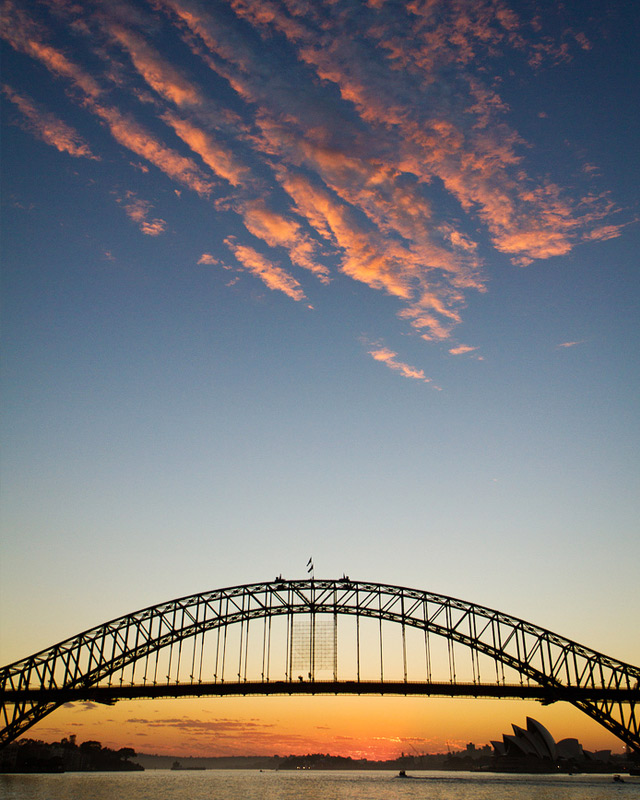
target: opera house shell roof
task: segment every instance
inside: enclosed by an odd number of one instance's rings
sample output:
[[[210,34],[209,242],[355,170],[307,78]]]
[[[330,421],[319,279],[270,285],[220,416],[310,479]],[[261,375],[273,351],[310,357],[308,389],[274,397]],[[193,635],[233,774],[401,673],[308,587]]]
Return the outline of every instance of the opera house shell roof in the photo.
[[[550,760],[583,758],[585,754],[582,747],[577,739],[565,739],[556,743],[549,731],[540,723],[533,718],[527,717],[526,722],[526,729],[512,724],[513,734],[503,734],[502,741],[491,741],[497,756],[512,757],[520,758],[525,757]]]

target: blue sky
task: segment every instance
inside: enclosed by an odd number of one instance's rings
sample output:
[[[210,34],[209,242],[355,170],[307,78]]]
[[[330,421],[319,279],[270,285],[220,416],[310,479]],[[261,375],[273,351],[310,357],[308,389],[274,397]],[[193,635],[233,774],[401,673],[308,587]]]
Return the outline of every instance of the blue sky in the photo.
[[[637,13],[623,2],[562,8],[552,3],[275,2],[170,0],[82,4],[10,0],[4,4],[2,171],[3,260],[2,657],[8,663],[106,619],[186,593],[283,575],[298,578],[311,554],[319,577],[342,575],[427,589],[502,609],[635,664],[640,652],[632,634],[638,615],[638,180]]]

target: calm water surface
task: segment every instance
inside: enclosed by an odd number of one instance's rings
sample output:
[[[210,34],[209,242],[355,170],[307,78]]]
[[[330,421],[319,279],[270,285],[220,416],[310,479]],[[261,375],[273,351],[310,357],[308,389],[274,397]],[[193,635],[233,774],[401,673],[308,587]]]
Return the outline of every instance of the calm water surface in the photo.
[[[414,772],[420,779],[401,780],[389,771],[301,772],[259,772],[246,770],[218,770],[173,772],[168,770],[154,770],[141,773],[67,773],[59,775],[0,775],[0,797],[5,800],[609,800],[613,798],[640,800],[640,778],[625,777],[625,783],[614,783],[611,775],[570,776],[480,775],[474,773]]]

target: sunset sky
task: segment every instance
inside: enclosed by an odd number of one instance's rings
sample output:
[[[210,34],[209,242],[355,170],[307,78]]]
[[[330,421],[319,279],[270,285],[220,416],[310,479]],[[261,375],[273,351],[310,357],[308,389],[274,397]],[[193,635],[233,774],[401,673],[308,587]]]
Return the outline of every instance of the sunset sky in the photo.
[[[0,664],[8,663],[114,617],[189,593],[264,580],[303,577],[311,555],[317,577],[350,577],[434,591],[505,611],[627,662],[640,664],[639,361],[640,12],[625,0],[571,3],[479,0],[7,0],[2,3],[2,553],[0,579]],[[576,709],[515,702],[354,698],[262,698],[122,703],[113,708],[77,706],[56,711],[28,734],[51,740],[70,734],[153,753],[332,752],[391,755],[488,740],[532,714],[558,738],[577,735],[589,748],[621,746]]]

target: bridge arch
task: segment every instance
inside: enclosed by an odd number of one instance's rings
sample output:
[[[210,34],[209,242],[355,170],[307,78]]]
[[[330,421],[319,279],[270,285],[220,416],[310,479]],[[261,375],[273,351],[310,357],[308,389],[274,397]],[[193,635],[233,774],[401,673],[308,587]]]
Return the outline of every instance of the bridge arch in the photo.
[[[121,698],[190,695],[297,693],[401,694],[532,697],[548,703],[566,699],[634,749],[640,751],[640,717],[635,710],[640,701],[640,669],[610,657],[543,628],[501,612],[444,595],[392,585],[355,581],[344,577],[338,580],[276,580],[199,593],[156,605],[110,621],[0,669],[1,719],[0,746],[9,743],[66,701],[94,699],[111,702]],[[333,680],[318,682],[313,673],[316,620],[334,619],[334,637],[338,617],[380,621],[381,681],[361,680],[359,640],[357,653],[358,667],[356,680],[339,680],[334,648]],[[402,632],[404,680],[388,681],[383,676],[382,622],[396,624]],[[404,631],[414,629],[424,633],[428,659],[425,681],[408,681]],[[284,674],[273,678],[269,672],[271,620],[287,618],[286,662]],[[293,668],[294,620],[308,619],[307,640],[310,644],[308,680],[296,677]],[[227,645],[226,632],[233,627],[240,630],[237,681],[232,683],[217,675],[220,652]],[[246,681],[250,622],[263,621],[262,672],[259,681]],[[436,684],[430,673],[428,653],[430,635],[448,643],[450,680]],[[197,647],[202,665],[206,633],[217,632],[216,672],[212,683],[196,676]],[[473,667],[472,683],[459,683],[450,663],[454,645],[468,649]],[[479,656],[495,663],[496,681],[480,682]],[[159,653],[168,654],[167,682],[157,680]],[[519,677],[519,684],[506,684],[504,666]],[[182,645],[191,640],[190,660],[185,668]],[[150,680],[148,669],[155,657],[155,672]]]

